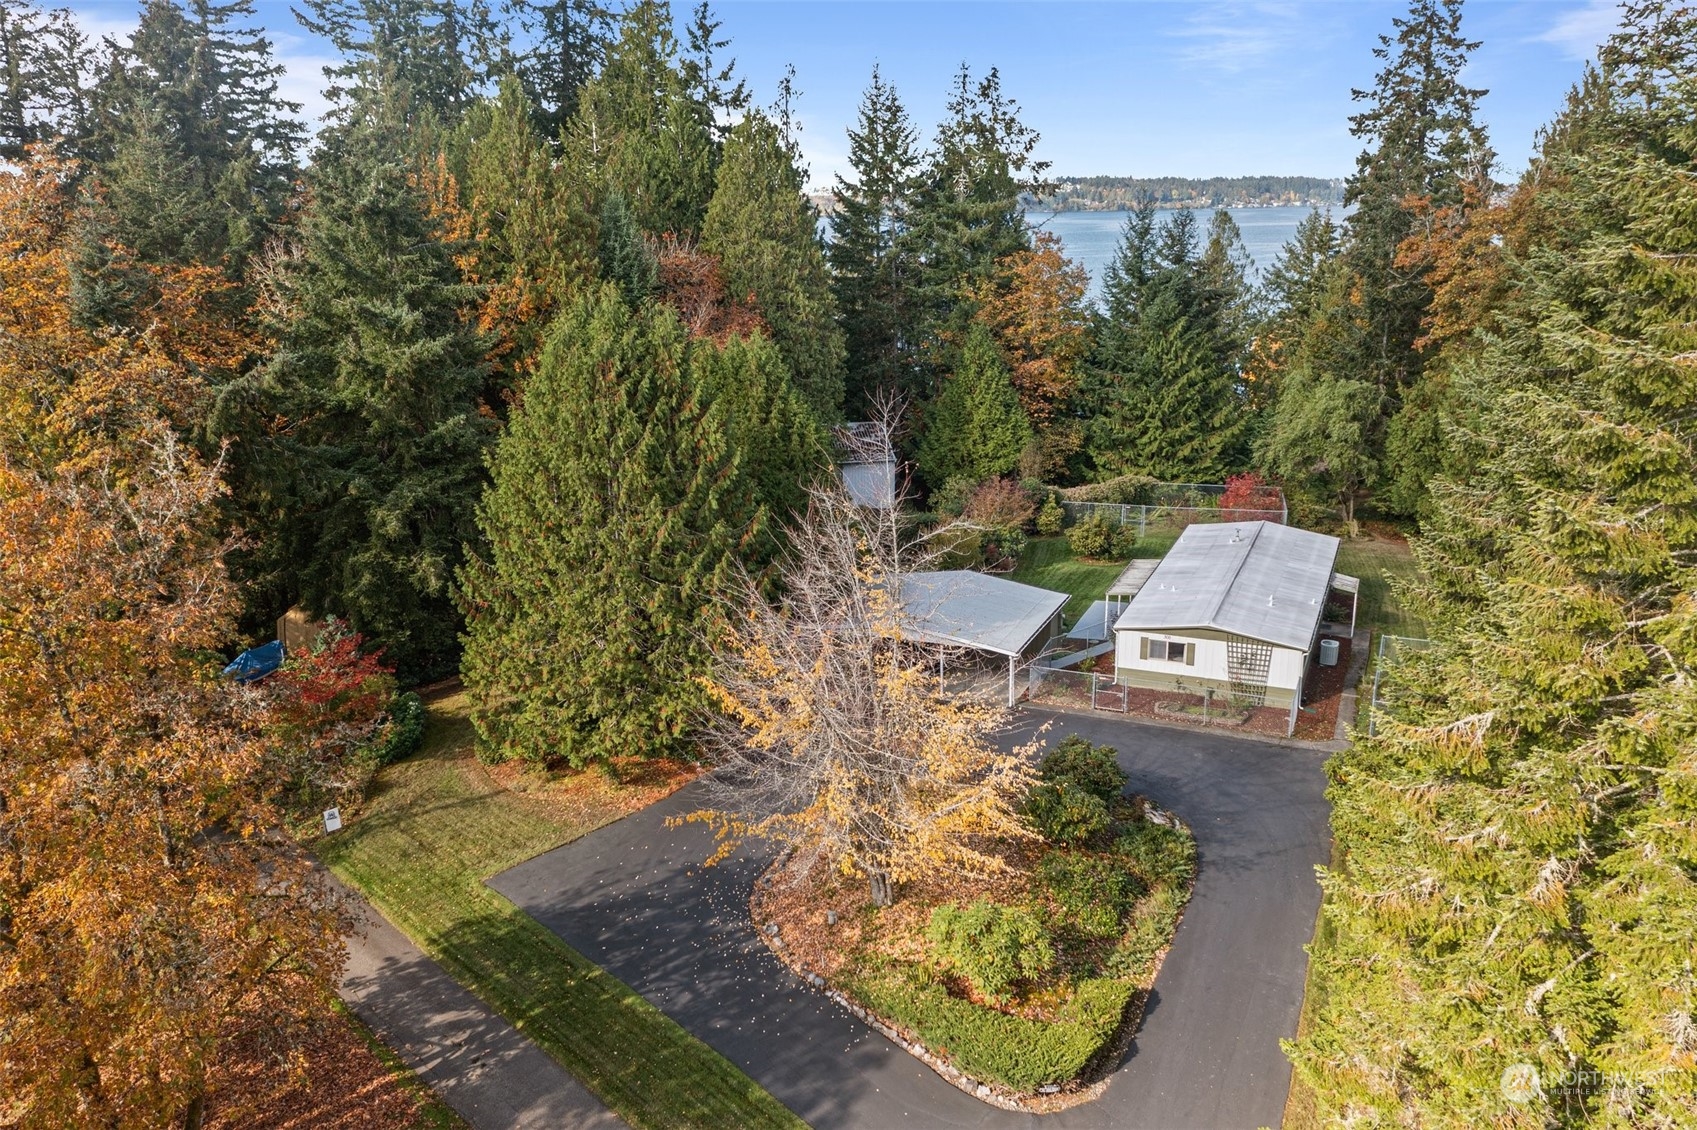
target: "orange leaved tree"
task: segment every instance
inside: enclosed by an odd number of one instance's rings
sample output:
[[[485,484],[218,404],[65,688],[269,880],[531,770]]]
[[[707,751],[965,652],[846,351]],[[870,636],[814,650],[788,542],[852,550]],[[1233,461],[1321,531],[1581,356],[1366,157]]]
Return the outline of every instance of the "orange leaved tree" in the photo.
[[[1012,381],[1019,393],[1022,408],[1035,425],[1042,426],[1077,385],[1082,359],[1089,348],[1089,317],[1084,300],[1088,285],[1088,273],[1063,255],[1059,239],[1051,232],[1037,231],[1031,249],[1018,251],[997,262],[998,276],[982,283],[968,295],[979,306],[975,318],[990,329],[1010,364]]]
[[[783,602],[768,604],[755,582],[744,583],[742,609],[717,657],[710,686],[723,712],[708,729],[723,771],[712,779],[714,806],[684,818],[713,826],[721,844],[715,861],[752,836],[793,847],[802,866],[822,864],[868,880],[873,904],[888,905],[896,884],[939,871],[986,875],[1009,867],[995,842],[1032,836],[1016,811],[1031,782],[1030,749],[1003,752],[993,740],[1008,718],[997,698],[949,691],[938,675],[945,648],[904,638],[903,579],[933,556],[925,544],[906,541],[898,513],[857,509],[839,488],[814,490],[809,511],[789,541],[794,550],[783,568]]]
[[[0,176],[0,672],[0,1123],[34,1127],[199,1125],[212,1065],[223,1040],[247,1030],[286,1035],[294,1020],[322,1008],[344,960],[340,902],[279,833],[267,752],[273,727],[259,694],[216,678],[236,610],[215,523],[221,480],[178,437],[202,396],[201,369],[228,354],[215,326],[193,330],[205,311],[199,274],[144,271],[146,313],[127,325],[90,327],[73,315],[65,166],[42,160]]]

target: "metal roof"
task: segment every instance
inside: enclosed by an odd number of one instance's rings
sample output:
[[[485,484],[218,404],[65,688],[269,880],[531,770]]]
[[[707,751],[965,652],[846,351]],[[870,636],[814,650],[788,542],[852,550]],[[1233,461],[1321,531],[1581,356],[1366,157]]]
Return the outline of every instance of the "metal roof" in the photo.
[[[901,595],[904,633],[927,642],[954,644],[1016,657],[1049,625],[1068,599],[1068,595],[967,570],[908,573],[901,578]]]
[[[1140,591],[1159,564],[1157,560],[1145,558],[1132,560],[1107,590],[1106,595],[1110,597],[1133,597]]]
[[[1116,622],[1116,630],[1157,630],[1211,629],[1305,652],[1314,637],[1330,587],[1339,538],[1259,520],[1243,523],[1193,524],[1186,529]]]

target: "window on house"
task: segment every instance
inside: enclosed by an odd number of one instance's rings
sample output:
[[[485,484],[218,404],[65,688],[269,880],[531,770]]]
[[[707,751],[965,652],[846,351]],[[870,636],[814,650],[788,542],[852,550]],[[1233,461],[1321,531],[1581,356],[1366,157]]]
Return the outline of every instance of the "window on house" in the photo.
[[[1140,658],[1193,665],[1195,652],[1193,643],[1168,640],[1159,640],[1143,637],[1140,647]]]
[[[1164,654],[1159,657],[1168,661],[1182,663],[1187,661],[1187,644],[1177,641],[1164,641]]]

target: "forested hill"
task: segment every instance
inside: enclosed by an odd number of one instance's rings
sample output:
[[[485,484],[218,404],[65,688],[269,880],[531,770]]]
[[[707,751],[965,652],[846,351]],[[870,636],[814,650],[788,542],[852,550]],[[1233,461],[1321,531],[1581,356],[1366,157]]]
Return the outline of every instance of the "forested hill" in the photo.
[[[1056,179],[1055,193],[1028,202],[1058,211],[1111,211],[1131,208],[1147,194],[1160,207],[1187,207],[1198,208],[1283,205],[1324,205],[1341,203],[1344,185],[1343,179],[1297,176],[1252,176],[1197,179],[1174,177],[1093,176]]]

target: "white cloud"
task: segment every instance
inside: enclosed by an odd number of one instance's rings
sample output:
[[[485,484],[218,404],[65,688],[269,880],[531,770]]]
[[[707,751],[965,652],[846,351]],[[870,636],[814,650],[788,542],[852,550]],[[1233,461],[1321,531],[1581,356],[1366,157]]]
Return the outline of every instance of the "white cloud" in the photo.
[[[1531,39],[1557,46],[1566,57],[1577,60],[1588,60],[1594,57],[1597,50],[1619,26],[1621,13],[1617,0],[1587,0],[1586,5],[1563,13],[1549,29]]]
[[[1175,56],[1182,63],[1235,73],[1249,69],[1277,56],[1287,58],[1305,42],[1311,42],[1318,25],[1311,11],[1305,16],[1298,5],[1283,3],[1205,5],[1188,17],[1182,26],[1165,33],[1182,42]]]

